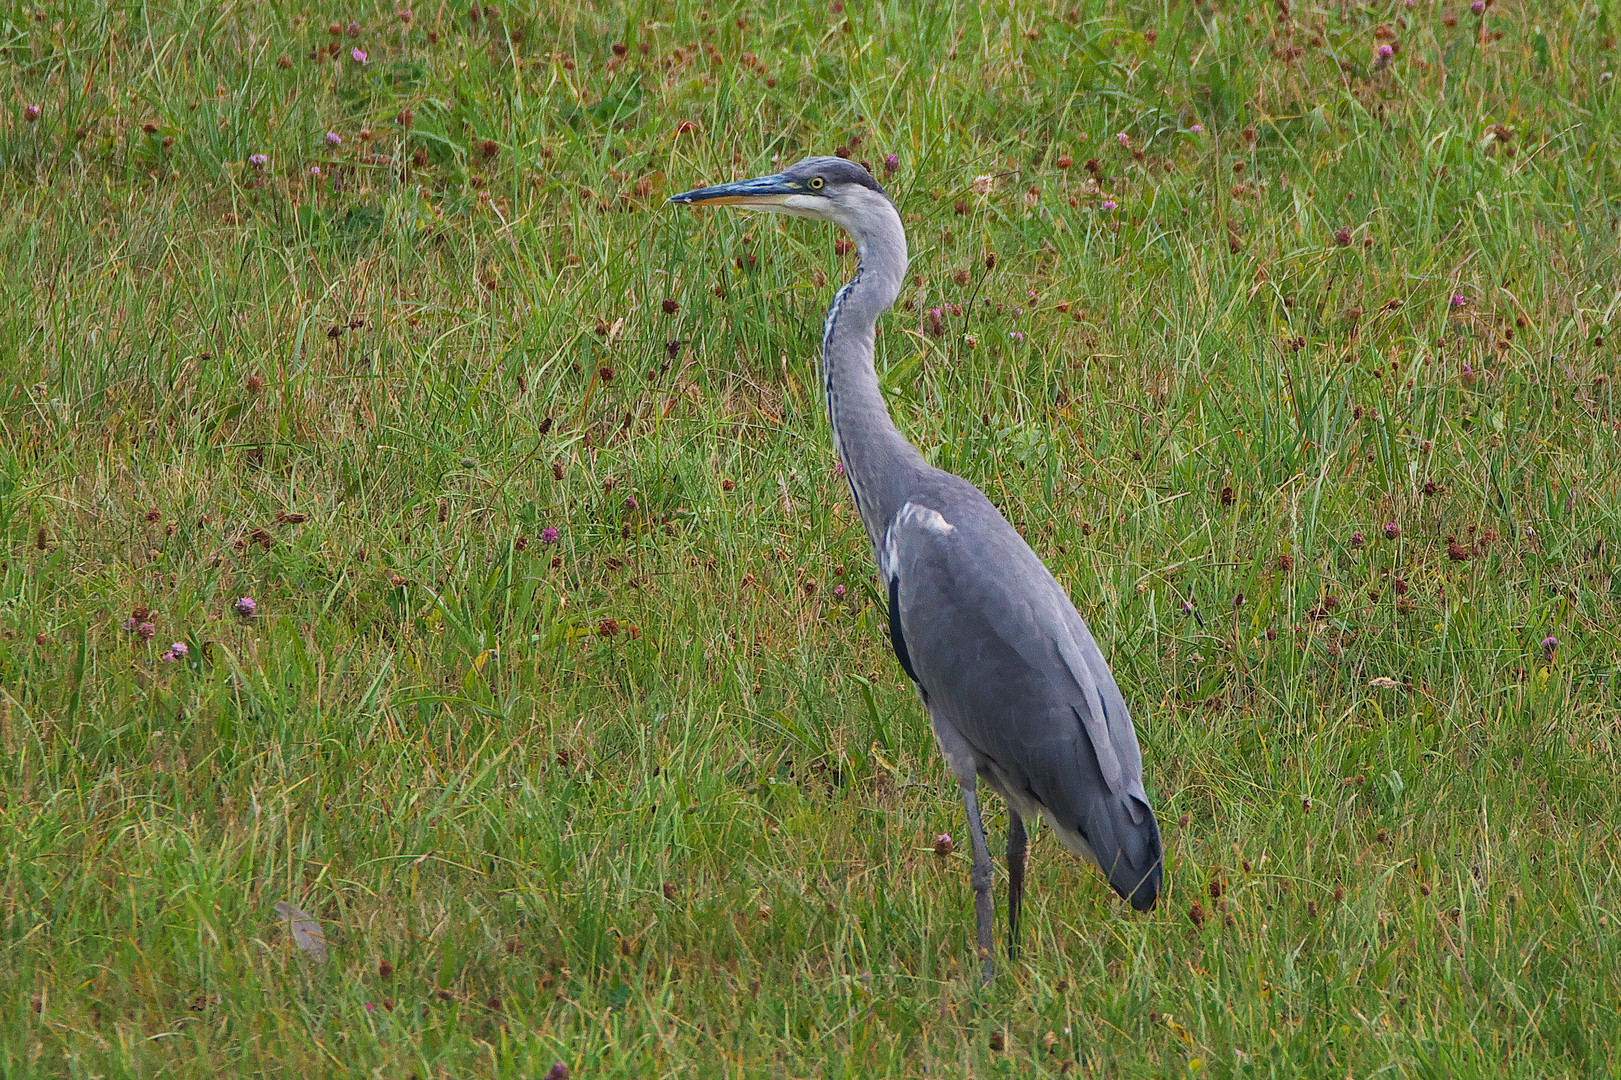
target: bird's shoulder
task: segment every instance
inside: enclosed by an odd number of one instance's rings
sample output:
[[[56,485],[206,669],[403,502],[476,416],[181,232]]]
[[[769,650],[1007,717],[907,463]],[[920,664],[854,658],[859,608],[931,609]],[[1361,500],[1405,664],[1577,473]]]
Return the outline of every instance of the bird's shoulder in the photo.
[[[885,579],[899,572],[905,564],[913,564],[915,572],[926,570],[931,573],[975,576],[975,569],[986,560],[994,560],[1000,577],[1012,572],[1040,568],[1041,576],[1050,576],[1024,540],[1000,512],[978,488],[960,477],[933,469],[918,480],[889,523],[884,533]]]

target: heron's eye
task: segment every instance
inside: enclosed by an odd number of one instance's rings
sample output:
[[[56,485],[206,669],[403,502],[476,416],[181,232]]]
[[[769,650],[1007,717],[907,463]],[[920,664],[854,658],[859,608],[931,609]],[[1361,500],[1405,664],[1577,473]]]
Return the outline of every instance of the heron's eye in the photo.
[[[813,190],[819,190],[823,188],[824,184],[824,179],[818,176],[810,179],[807,185]]]

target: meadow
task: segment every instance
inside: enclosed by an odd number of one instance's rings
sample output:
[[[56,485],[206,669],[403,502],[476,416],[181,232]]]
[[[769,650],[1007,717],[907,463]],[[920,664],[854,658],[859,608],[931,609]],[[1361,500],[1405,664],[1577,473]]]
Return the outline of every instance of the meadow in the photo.
[[[1612,1],[928,2],[375,4],[39,1],[0,14],[0,1076],[1568,1077],[1621,1074],[1618,485],[1617,55]],[[824,307],[855,256],[830,226],[664,206],[668,195],[834,151],[868,165],[899,204],[911,237],[912,284],[880,328],[878,366],[895,419],[931,461],[977,482],[1055,570],[1107,653],[1133,711],[1168,852],[1163,903],[1137,916],[1045,829],[1033,838],[1023,956],[978,985],[962,806],[888,640],[869,549],[830,448],[816,360]],[[276,904],[307,912],[327,939],[316,956]],[[993,851],[1006,820],[986,799]]]

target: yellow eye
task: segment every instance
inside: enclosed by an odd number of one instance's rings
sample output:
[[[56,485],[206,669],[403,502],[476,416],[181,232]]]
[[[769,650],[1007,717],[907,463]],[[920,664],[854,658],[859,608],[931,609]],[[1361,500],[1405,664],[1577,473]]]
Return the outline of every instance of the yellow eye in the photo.
[[[820,190],[824,185],[824,179],[818,176],[810,179],[807,185],[813,190]]]

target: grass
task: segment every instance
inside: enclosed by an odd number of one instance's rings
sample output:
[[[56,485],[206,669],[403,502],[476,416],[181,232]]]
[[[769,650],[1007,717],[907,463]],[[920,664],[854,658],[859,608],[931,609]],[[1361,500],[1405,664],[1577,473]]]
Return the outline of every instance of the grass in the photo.
[[[243,1075],[540,1076],[561,1060],[578,1076],[1594,1076],[1621,1072],[1617,742],[1617,215],[1614,4],[1203,3],[548,5],[464,8],[117,5],[64,0],[0,14],[0,743],[0,1074],[122,1077]],[[840,147],[872,164],[906,215],[916,278],[878,340],[890,408],[931,460],[981,484],[1072,591],[1127,691],[1167,844],[1167,896],[1137,917],[1043,831],[1033,845],[1025,957],[979,989],[965,855],[935,856],[934,835],[964,830],[954,788],[888,646],[864,537],[836,476],[815,379],[822,308],[853,262],[827,227],[664,208],[665,195]],[[296,949],[278,901],[312,913],[329,937],[324,964]]]

